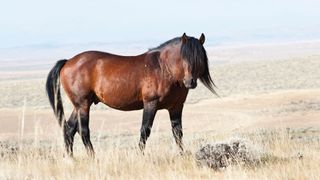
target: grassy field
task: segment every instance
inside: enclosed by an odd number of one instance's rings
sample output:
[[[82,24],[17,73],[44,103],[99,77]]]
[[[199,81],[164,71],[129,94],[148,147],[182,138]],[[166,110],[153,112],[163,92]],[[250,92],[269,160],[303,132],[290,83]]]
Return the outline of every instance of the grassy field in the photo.
[[[221,134],[217,134],[213,132],[206,132],[187,134],[185,138],[185,146],[189,154],[180,156],[171,137],[162,133],[153,133],[153,140],[149,143],[144,156],[137,149],[136,141],[138,137],[134,135],[108,136],[94,136],[94,144],[96,144],[96,157],[93,161],[87,157],[85,152],[78,139],[75,150],[77,152],[74,160],[65,157],[62,147],[60,138],[44,141],[32,140],[13,143],[7,141],[1,142],[1,160],[0,164],[1,170],[0,179],[115,179],[210,179],[214,178],[223,179],[318,179],[320,168],[320,138],[319,140],[320,130],[311,128],[307,129],[297,129],[293,130],[289,129],[265,130],[262,129],[250,132],[244,132]],[[261,163],[255,166],[245,166],[236,164],[220,170],[213,170],[209,168],[197,166],[193,155],[203,144],[221,141],[232,137],[239,137],[251,140],[260,150],[262,154],[261,159]]]
[[[190,92],[185,107],[183,117],[184,141],[186,152],[181,157],[172,137],[167,111],[158,112],[144,155],[138,150],[139,131],[141,123],[142,111],[124,112],[113,110],[101,104],[92,107],[90,127],[92,134],[92,139],[96,152],[96,158],[92,160],[88,158],[78,134],[75,143],[75,159],[65,157],[61,132],[51,110],[44,91],[45,78],[47,70],[42,70],[31,72],[12,71],[8,72],[1,72],[3,76],[0,80],[0,91],[1,95],[0,110],[0,179],[158,179],[320,179],[320,159],[320,56],[308,56],[301,58],[295,58],[267,61],[258,61],[232,62],[212,64],[211,73],[218,88],[217,91],[222,98],[217,98],[201,85],[197,89]],[[226,168],[215,170],[205,167],[199,167],[195,160],[195,153],[204,145],[225,141],[234,138],[241,138],[250,140],[260,153],[261,157],[259,163],[255,165],[249,165],[233,164]],[[67,114],[70,114],[71,107],[66,97],[63,97]]]

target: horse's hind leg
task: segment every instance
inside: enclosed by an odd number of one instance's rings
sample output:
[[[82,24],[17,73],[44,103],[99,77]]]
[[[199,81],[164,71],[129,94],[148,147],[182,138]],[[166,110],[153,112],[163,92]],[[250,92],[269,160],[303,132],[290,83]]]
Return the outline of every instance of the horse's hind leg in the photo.
[[[89,117],[90,105],[84,105],[86,106],[81,106],[78,110],[78,114],[80,121],[79,125],[78,130],[83,142],[86,149],[89,155],[89,156],[93,157],[94,155],[94,150],[92,144],[90,140],[89,120]]]
[[[73,156],[73,148],[74,136],[77,131],[78,122],[77,117],[77,111],[74,109],[68,121],[66,122],[65,123],[63,128],[64,138],[65,147],[67,152],[70,156]]]

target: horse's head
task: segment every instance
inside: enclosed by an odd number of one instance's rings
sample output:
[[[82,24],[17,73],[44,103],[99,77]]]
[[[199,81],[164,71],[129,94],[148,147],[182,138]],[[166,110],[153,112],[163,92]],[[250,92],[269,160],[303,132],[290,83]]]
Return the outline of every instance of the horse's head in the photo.
[[[184,84],[185,88],[192,89],[196,88],[198,79],[211,91],[216,94],[213,88],[214,84],[211,77],[209,73],[208,60],[205,48],[203,46],[205,39],[204,33],[203,35],[202,33],[199,39],[192,37],[187,36],[185,33],[181,37],[175,38],[164,43],[158,47],[153,49],[161,51],[160,58],[165,64],[164,68],[169,72],[171,76],[174,80]]]
[[[206,52],[203,46],[205,39],[204,33],[203,35],[202,33],[199,39],[197,39],[193,37],[189,37],[184,33],[182,37],[181,38],[181,50],[180,52],[182,65],[183,75],[184,75],[182,80],[186,88],[190,89],[194,89],[197,85],[197,79],[201,77],[205,72],[206,68],[208,68],[208,59],[206,53]]]

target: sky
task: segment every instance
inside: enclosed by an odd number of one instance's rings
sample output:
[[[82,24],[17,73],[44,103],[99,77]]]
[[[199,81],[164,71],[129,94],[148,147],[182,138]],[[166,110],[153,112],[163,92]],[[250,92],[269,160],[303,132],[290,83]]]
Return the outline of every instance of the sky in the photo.
[[[189,35],[197,37],[204,32],[208,43],[217,44],[231,42],[280,41],[320,39],[320,1],[304,0],[200,0],[163,0],[159,1],[145,0],[136,0],[132,1],[118,0],[56,0],[52,1],[36,0],[9,0],[1,2],[0,11],[0,48],[22,47],[29,46],[49,47],[59,45],[78,44],[105,43],[162,42],[181,35],[185,32]]]

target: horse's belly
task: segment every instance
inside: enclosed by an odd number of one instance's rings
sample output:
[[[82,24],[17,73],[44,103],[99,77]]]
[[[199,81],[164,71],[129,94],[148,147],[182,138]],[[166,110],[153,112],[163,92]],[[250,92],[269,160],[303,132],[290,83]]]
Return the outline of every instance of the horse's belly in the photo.
[[[96,93],[96,94],[100,102],[104,103],[106,105],[115,109],[127,111],[132,110],[138,110],[143,108],[143,102],[144,101],[140,100],[139,93],[129,89],[119,88],[113,86],[112,88],[101,90],[103,91],[97,92]]]
[[[118,110],[127,111],[138,110],[143,109],[143,104],[142,100],[141,102],[139,101],[135,101],[137,102],[133,102],[124,104],[120,104],[106,103],[105,102],[103,103],[110,107]]]

